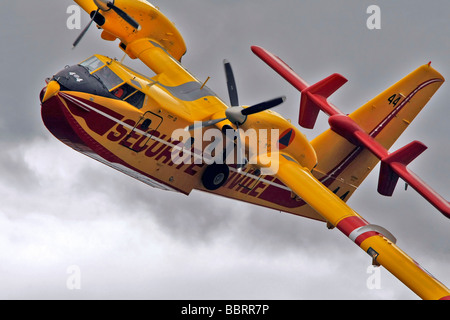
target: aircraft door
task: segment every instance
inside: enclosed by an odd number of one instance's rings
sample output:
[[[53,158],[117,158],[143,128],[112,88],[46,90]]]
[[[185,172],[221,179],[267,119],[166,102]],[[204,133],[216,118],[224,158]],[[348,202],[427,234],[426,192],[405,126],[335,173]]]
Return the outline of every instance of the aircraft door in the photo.
[[[160,126],[163,120],[162,117],[150,111],[147,111],[141,116],[134,127],[128,135],[121,141],[121,145],[127,148],[136,152],[140,152],[146,149],[148,143],[154,134],[154,133]]]

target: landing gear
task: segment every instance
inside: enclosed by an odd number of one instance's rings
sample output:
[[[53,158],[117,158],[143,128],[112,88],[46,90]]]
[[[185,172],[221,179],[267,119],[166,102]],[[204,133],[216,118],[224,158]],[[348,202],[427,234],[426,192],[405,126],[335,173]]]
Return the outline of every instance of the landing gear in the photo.
[[[202,182],[204,187],[209,190],[215,190],[219,188],[224,185],[228,178],[229,174],[229,167],[225,164],[212,164],[207,167],[202,176]]]

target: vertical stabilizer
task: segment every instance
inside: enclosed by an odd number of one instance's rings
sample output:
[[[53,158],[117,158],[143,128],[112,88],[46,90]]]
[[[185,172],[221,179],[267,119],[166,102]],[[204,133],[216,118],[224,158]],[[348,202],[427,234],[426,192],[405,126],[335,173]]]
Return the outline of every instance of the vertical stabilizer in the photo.
[[[380,185],[379,190],[386,190],[381,194],[391,195],[398,179],[388,167],[396,159],[393,155],[404,154],[404,152],[395,152],[389,155],[388,150],[415,118],[432,96],[443,83],[445,79],[428,64],[419,68],[368,102],[348,116],[338,116],[330,117],[329,121],[332,128],[317,137],[312,143],[318,155],[319,163],[315,170],[316,176],[329,188],[340,193],[342,198],[348,199],[353,192],[363,181],[379,161],[384,159],[382,174],[386,179],[380,179],[385,183],[384,187]],[[388,181],[388,175],[393,179]]]

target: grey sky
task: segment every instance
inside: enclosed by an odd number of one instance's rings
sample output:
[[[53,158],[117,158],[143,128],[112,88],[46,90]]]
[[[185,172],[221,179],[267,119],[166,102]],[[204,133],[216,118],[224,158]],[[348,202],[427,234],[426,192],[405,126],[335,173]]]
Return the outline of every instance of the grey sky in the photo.
[[[116,44],[100,40],[100,32],[93,27],[75,50],[70,49],[80,30],[66,29],[66,9],[73,1],[19,1],[2,1],[0,5],[0,52],[1,60],[0,157],[0,298],[7,299],[93,299],[97,298],[184,299],[417,299],[416,295],[386,271],[381,271],[381,290],[367,289],[369,257],[338,231],[328,231],[322,223],[197,192],[188,197],[151,188],[69,149],[50,134],[42,124],[38,96],[45,79],[69,64],[74,64],[97,52],[121,59],[123,55]],[[295,122],[298,116],[299,94],[250,52],[250,45],[260,45],[278,55],[308,82],[313,83],[335,72],[343,74],[350,81],[332,97],[331,101],[345,112],[349,113],[428,60],[445,77],[450,78],[448,13],[450,6],[448,0],[421,1],[299,0],[261,1],[154,0],[155,4],[175,23],[184,37],[188,48],[183,64],[200,79],[212,78],[207,85],[228,102],[222,60],[227,59],[233,64],[241,103],[252,104],[284,94],[289,99],[275,110]],[[398,245],[446,285],[450,285],[448,266],[450,259],[449,234],[450,222],[411,189],[404,193],[402,182],[391,199],[383,197],[376,192],[377,172],[376,168],[348,203],[369,222],[384,226],[398,238]],[[392,149],[398,148],[416,139],[423,142],[430,148],[410,166],[422,178],[445,197],[449,198],[448,129],[450,90],[446,82]],[[372,3],[381,7],[381,30],[368,30],[366,9]],[[67,267],[78,265],[81,271],[81,290],[67,290]],[[326,118],[321,115],[316,130],[302,130],[311,139],[327,128]],[[141,64],[128,58],[124,62],[150,75]],[[87,15],[82,15],[82,28],[88,21]]]

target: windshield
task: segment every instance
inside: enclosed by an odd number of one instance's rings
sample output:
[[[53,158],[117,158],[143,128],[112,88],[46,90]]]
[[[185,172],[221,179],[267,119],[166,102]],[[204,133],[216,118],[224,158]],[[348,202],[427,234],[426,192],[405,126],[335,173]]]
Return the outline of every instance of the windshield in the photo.
[[[142,109],[146,97],[144,93],[137,89],[127,83],[117,75],[103,62],[95,56],[92,56],[78,65],[85,69],[93,76],[97,79],[100,84],[113,95],[117,98],[125,101],[129,103],[139,109]]]
[[[123,83],[124,81],[112,71],[109,67],[105,66],[92,74],[96,76],[97,76],[106,87],[109,91],[110,90],[119,85]]]
[[[92,57],[80,63],[80,65],[86,68],[90,73],[98,69],[103,66],[104,66],[104,63],[94,56],[92,56]]]

